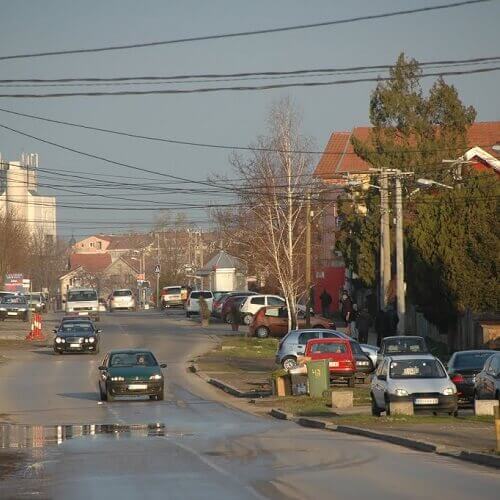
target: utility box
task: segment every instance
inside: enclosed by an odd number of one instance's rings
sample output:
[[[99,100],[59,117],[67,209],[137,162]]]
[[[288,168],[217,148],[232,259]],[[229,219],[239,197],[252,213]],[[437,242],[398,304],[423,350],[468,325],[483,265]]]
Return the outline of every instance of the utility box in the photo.
[[[309,393],[311,397],[322,397],[324,392],[328,390],[330,385],[329,366],[329,360],[317,360],[315,361],[307,361],[306,363],[309,387]]]

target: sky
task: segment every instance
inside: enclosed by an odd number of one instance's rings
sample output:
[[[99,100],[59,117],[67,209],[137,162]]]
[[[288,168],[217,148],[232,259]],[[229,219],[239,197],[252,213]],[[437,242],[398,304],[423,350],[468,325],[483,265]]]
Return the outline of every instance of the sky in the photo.
[[[485,3],[432,12],[306,30],[119,51],[0,61],[0,79],[20,78],[113,77],[119,76],[223,73],[384,64],[392,64],[401,52],[422,61],[499,56],[500,0]],[[352,0],[348,1],[316,0],[105,0],[0,0],[2,27],[0,31],[0,55],[125,44],[310,23],[447,3],[449,0]],[[368,124],[369,97],[375,82],[325,87],[178,95],[67,97],[58,99],[0,98],[0,107],[31,114],[140,134],[209,143],[247,145],[266,132],[266,116],[273,101],[289,96],[303,115],[303,134],[313,139],[317,150],[322,150],[332,132]],[[92,159],[0,129],[0,152],[3,160],[17,160],[22,152],[38,152],[41,166],[63,174],[125,181],[137,186],[137,190],[103,189],[92,180],[40,173],[41,193],[58,196],[58,234],[66,239],[95,233],[145,229],[159,211],[154,207],[168,201],[202,227],[207,227],[208,210],[183,210],[181,203],[226,203],[231,197],[200,194],[188,196],[182,193],[154,195],[139,188],[141,183],[177,188],[170,180]],[[83,151],[147,169],[198,180],[214,174],[231,175],[228,151],[148,142],[32,120],[0,113],[0,124]],[[476,107],[478,121],[500,120],[500,72],[445,78],[456,86],[464,103]],[[78,190],[87,193],[133,198],[136,202],[70,193],[62,189]],[[2,88],[0,93],[37,92],[37,88]],[[95,210],[68,208],[63,204],[109,206]],[[135,207],[155,210],[128,210]]]

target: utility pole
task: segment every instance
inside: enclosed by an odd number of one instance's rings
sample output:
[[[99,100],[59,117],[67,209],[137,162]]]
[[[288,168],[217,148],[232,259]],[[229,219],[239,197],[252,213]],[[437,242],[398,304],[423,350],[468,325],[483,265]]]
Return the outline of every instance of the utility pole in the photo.
[[[406,310],[405,297],[405,292],[404,257],[403,232],[403,217],[402,194],[400,171],[396,171],[395,176],[395,204],[396,226],[396,255],[397,293],[397,310],[399,321],[397,327],[398,335],[405,335],[405,314]]]
[[[388,174],[382,171],[379,179],[380,189],[380,209],[381,213],[380,226],[380,301],[381,309],[385,310],[387,303],[387,298],[389,286],[391,279],[391,258],[390,235],[389,191],[388,188]]]
[[[308,193],[306,199],[306,252],[305,275],[305,286],[307,295],[306,298],[306,314],[305,318],[306,322],[306,328],[310,328],[310,319],[311,297],[311,202],[310,193]]]
[[[160,272],[156,273],[156,306],[159,311],[160,308]],[[157,265],[160,266],[160,249],[159,238],[159,234],[157,231],[156,235],[157,243]]]

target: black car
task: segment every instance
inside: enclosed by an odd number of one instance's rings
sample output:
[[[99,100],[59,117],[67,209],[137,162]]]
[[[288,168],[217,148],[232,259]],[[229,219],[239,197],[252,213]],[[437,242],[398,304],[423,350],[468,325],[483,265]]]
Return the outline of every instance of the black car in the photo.
[[[448,372],[451,379],[457,388],[458,400],[460,404],[469,404],[473,402],[474,398],[474,388],[477,374],[482,371],[484,365],[488,358],[495,352],[491,350],[468,350],[466,351],[460,351],[453,354],[448,363]]]
[[[151,399],[164,400],[164,380],[161,368],[166,368],[166,364],[159,364],[151,351],[140,349],[128,349],[124,350],[114,350],[107,354],[101,366],[99,366],[100,375],[98,383],[101,401],[112,401],[117,396],[147,396]]]
[[[496,399],[500,401],[500,352],[494,352],[486,361],[482,371],[477,375],[475,385],[475,399]]]
[[[90,353],[95,354],[99,352],[99,340],[101,330],[95,328],[93,323],[76,319],[72,321],[66,321],[61,324],[58,329],[54,330],[55,335],[53,347],[55,353],[60,354],[73,352],[74,353]]]
[[[8,318],[16,319],[28,322],[29,316],[29,305],[26,299],[23,295],[16,295],[2,295],[0,298],[0,321],[3,321]]]

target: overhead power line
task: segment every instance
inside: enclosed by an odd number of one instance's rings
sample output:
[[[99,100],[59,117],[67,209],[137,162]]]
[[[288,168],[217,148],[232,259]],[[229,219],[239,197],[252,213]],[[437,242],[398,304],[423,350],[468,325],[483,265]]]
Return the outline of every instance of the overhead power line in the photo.
[[[143,76],[105,77],[56,78],[46,79],[39,78],[19,79],[0,79],[0,84],[17,83],[34,83],[39,84],[62,83],[69,83],[78,85],[82,82],[87,83],[128,83],[139,84],[144,81],[153,82],[160,82],[199,79],[203,78],[216,80],[234,78],[276,76],[293,77],[306,75],[314,75],[321,76],[325,74],[361,72],[367,70],[387,70],[393,68],[395,64],[379,64],[375,65],[366,65],[346,67],[316,68],[301,69],[293,70],[244,72],[232,73],[213,73],[191,74],[156,76],[147,75]],[[419,62],[419,66],[423,67],[448,66],[461,66],[491,63],[500,60],[500,56],[491,56],[462,59],[451,59]]]
[[[366,78],[356,78],[319,82],[315,81],[305,82],[294,82],[278,84],[235,86],[213,87],[203,87],[191,89],[167,89],[145,90],[129,90],[105,92],[100,91],[86,92],[59,92],[39,94],[20,93],[18,94],[0,94],[0,98],[50,98],[73,97],[91,97],[114,96],[150,95],[187,94],[220,92],[229,91],[233,92],[246,91],[261,91],[297,87],[313,87],[341,85],[360,83],[390,81],[391,77],[370,77]],[[421,78],[464,75],[471,74],[487,73],[500,70],[500,66],[485,68],[478,68],[467,70],[445,71],[426,73],[420,75]]]
[[[455,8],[469,5],[489,2],[490,0],[464,0],[466,1],[455,2],[425,7],[388,12],[320,22],[247,31],[206,35],[186,37],[168,40],[107,46],[94,48],[67,49],[54,51],[38,52],[0,56],[0,61],[29,58],[74,54],[93,53],[169,45],[221,39],[234,38],[302,30],[332,26],[393,17],[440,10]]]

